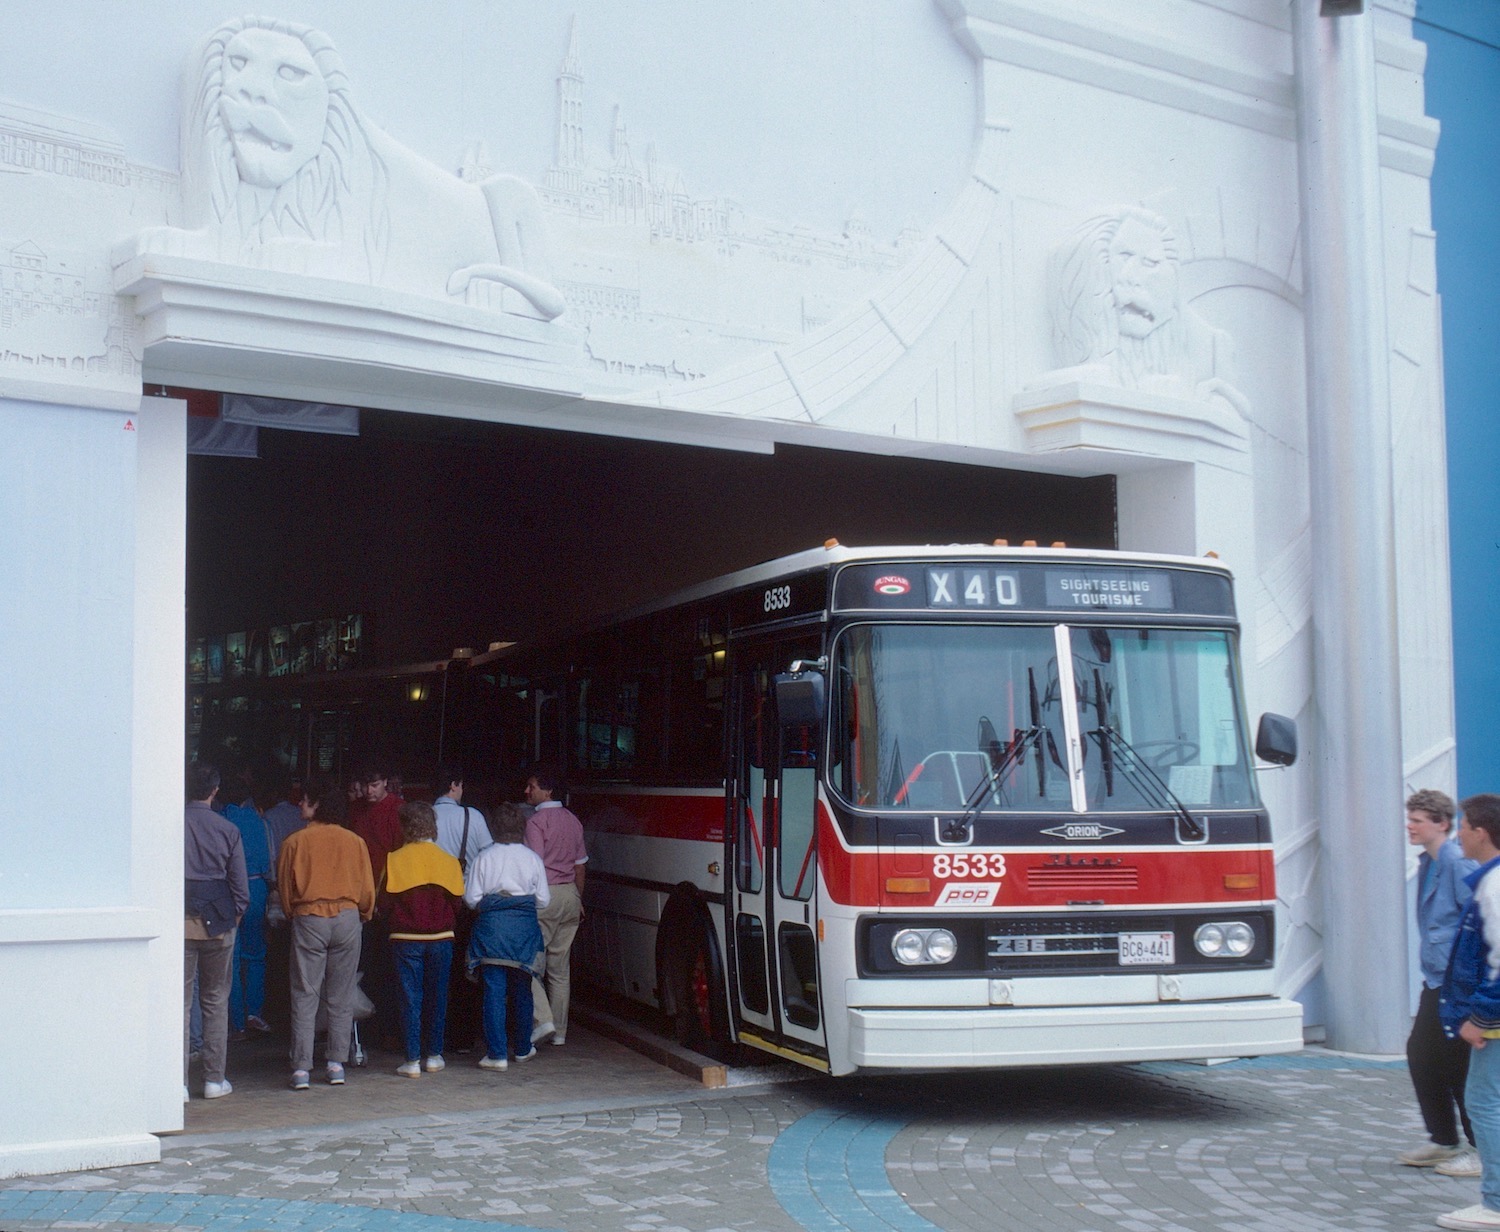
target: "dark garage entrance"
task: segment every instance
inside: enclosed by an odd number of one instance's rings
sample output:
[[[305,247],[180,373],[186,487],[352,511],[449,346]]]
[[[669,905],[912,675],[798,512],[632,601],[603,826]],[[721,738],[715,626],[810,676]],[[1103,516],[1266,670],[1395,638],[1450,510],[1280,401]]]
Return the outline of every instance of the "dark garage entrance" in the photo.
[[[355,438],[261,428],[258,459],[191,456],[188,465],[188,640],[223,656],[227,639],[291,630],[312,639],[318,623],[360,616],[359,674],[448,658],[456,650],[546,638],[712,577],[836,538],[849,545],[1057,541],[1080,547],[1115,546],[1114,477],[1079,478],[785,445],[772,456],[366,409]],[[287,717],[288,707],[303,713],[314,675],[232,679],[226,665],[213,681],[211,653],[189,688],[189,750],[230,763],[278,757],[292,769],[307,769],[317,735]],[[320,738],[341,741],[337,769],[371,756],[394,761],[410,783],[425,782],[438,755],[430,732],[345,731]],[[281,719],[248,726],[243,716],[269,708]]]

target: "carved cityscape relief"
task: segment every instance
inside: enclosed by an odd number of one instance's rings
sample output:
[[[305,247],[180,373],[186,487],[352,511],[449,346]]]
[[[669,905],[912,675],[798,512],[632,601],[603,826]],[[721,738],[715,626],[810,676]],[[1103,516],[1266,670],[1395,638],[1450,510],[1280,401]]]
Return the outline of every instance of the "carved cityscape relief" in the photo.
[[[538,188],[492,168],[483,137],[470,138],[453,174],[391,138],[357,105],[348,72],[328,35],[296,22],[250,16],[223,23],[204,40],[187,74],[182,135],[181,224],[146,228],[113,254],[121,287],[140,274],[126,264],[141,255],[160,254],[383,287],[549,321],[561,316],[582,335],[583,348],[557,352],[598,390],[622,392],[693,380],[744,357],[813,332],[868,294],[918,247],[914,227],[889,242],[876,238],[855,210],[839,234],[761,217],[727,197],[692,192],[689,175],[658,157],[654,143],[632,143],[621,105],[615,104],[606,151],[589,142],[586,88],[577,22],[572,23],[556,81],[555,154]]]
[[[143,220],[166,220],[177,177],[161,170],[131,163],[117,139],[97,126],[0,99],[0,378],[22,382],[33,391],[83,382],[139,389],[141,349],[138,322],[113,291],[110,266],[103,253],[80,249],[78,235],[139,226]]]
[[[587,330],[587,361],[594,377],[608,383],[643,389],[694,380],[749,356],[812,334],[870,293],[917,250],[922,236],[912,225],[890,240],[877,237],[856,209],[837,233],[758,215],[732,198],[693,189],[691,175],[659,155],[654,142],[631,136],[622,104],[611,109],[607,149],[590,142],[587,134],[604,116],[590,107],[580,27],[574,19],[556,79],[556,123],[553,160],[539,188],[543,211],[555,240],[557,280],[568,302],[569,319]],[[483,145],[476,142],[466,154],[462,174],[470,180],[489,174]]]
[[[1221,398],[1242,414],[1248,409],[1244,396],[1232,382],[1232,343],[1228,333],[1205,322],[1182,297],[1180,278],[1181,259],[1176,231],[1164,217],[1139,206],[1123,204],[1087,219],[1053,255],[1049,265],[1053,344],[1062,366],[1033,378],[1026,387],[1039,390],[1075,380],[1201,402]]]

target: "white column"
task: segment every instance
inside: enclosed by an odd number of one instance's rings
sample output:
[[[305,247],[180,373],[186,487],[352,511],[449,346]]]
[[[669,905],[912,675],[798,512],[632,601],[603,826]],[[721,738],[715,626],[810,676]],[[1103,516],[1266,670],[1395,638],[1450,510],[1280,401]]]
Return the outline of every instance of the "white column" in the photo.
[[[1409,1026],[1402,817],[1402,762],[1397,634],[1390,403],[1372,15],[1320,18],[1318,0],[1293,0],[1293,31],[1297,82],[1313,554],[1314,726],[1305,744],[1317,770],[1326,926],[1324,945],[1328,1044],[1360,1053],[1400,1053]]]

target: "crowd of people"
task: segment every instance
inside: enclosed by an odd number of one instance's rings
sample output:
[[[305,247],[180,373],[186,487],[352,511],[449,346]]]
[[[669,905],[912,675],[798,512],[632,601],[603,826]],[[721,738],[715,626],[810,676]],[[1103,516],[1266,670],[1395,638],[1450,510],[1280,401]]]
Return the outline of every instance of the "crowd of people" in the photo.
[[[343,788],[329,778],[285,786],[240,774],[227,786],[215,766],[199,761],[188,766],[185,817],[184,1100],[190,1098],[189,1066],[201,1058],[203,1098],[221,1098],[234,1089],[226,1073],[229,1041],[273,1030],[266,1017],[268,959],[274,950],[285,954],[291,1089],[310,1089],[317,1031],[324,1030],[323,1071],[329,1085],[344,1085],[359,1020],[405,1055],[395,1072],[410,1079],[444,1070],[448,1051],[466,1052],[482,1039],[481,1069],[498,1070],[533,1058],[540,1043],[566,1044],[569,1013],[570,951],[580,923],[587,851],[580,821],[561,803],[561,781],[550,767],[536,766],[527,779],[524,805],[504,801],[487,811],[464,803],[464,772],[453,765],[439,770],[432,802],[404,799],[401,782],[381,767],[362,771]]]

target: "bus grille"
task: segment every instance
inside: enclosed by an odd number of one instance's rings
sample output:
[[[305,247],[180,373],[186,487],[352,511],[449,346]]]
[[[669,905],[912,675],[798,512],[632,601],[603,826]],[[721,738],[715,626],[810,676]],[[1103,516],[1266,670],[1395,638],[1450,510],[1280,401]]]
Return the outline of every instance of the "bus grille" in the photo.
[[[1025,973],[1071,971],[1119,971],[1119,933],[1124,932],[1172,932],[1173,921],[1165,917],[1119,917],[1090,915],[1082,918],[1008,919],[991,921],[986,928],[986,969],[992,973]]]
[[[1026,887],[1030,891],[1065,892],[1098,891],[1129,891],[1138,889],[1139,873],[1136,867],[1031,867],[1026,870]]]

